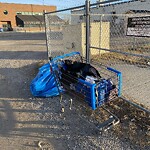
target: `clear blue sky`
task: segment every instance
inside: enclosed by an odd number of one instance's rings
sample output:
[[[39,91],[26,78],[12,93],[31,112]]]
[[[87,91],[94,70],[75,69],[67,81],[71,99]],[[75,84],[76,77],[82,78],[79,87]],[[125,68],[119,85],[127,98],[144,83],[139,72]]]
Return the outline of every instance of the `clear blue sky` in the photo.
[[[76,6],[83,5],[85,2],[85,0],[29,0],[31,1],[27,0],[0,0],[0,2],[12,3],[16,3],[31,4],[38,4],[43,5],[43,3],[46,5],[53,5],[57,6],[57,9],[62,9]],[[95,0],[91,0],[92,3],[97,1]]]
[[[43,3],[46,5],[53,5],[57,6],[57,10],[67,8],[81,5],[85,4],[85,0],[0,0],[0,2],[12,3],[16,3],[29,4],[38,4],[43,5]],[[95,0],[89,0],[92,2],[90,3],[94,3],[97,1]],[[122,1],[128,1],[126,0],[119,0]]]

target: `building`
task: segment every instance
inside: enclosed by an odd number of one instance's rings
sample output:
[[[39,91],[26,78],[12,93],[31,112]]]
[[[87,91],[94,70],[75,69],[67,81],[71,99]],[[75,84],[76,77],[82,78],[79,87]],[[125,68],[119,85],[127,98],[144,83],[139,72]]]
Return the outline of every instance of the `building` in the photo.
[[[56,6],[37,5],[29,4],[24,4],[6,3],[0,3],[0,28],[3,28],[3,30],[10,30],[15,29],[19,27],[29,27],[29,23],[30,25],[30,27],[43,26],[44,22],[43,24],[44,19],[43,16],[43,11],[46,10],[47,12],[54,11],[56,10]]]
[[[102,5],[98,5],[90,9],[91,16],[91,20],[92,22],[96,22],[101,21],[100,19],[106,20],[107,21],[109,20],[110,22],[115,20],[116,22],[120,22],[122,19],[123,18],[118,16],[121,16],[123,14],[129,14],[131,12],[132,14],[149,15],[150,13],[150,0],[128,0],[130,1],[126,1],[117,3],[107,3]],[[83,16],[84,16],[85,11],[83,10],[73,10],[72,13],[71,23],[74,24],[80,23],[85,21]],[[103,0],[97,0],[100,1],[105,1]],[[103,18],[100,18],[101,15]],[[104,15],[105,17],[103,17]],[[78,14],[80,15],[77,15]],[[82,14],[84,15],[81,15]],[[98,14],[100,15],[97,15]]]
[[[31,16],[27,15],[16,15],[16,20],[17,26],[20,28],[21,27],[27,31],[34,31],[37,30],[35,31],[39,30],[41,31],[45,30],[45,22],[44,15],[29,15]],[[59,30],[61,25],[65,24],[65,21],[56,15],[50,15],[49,18],[50,27],[48,27],[52,30]],[[59,24],[59,26],[56,26],[56,24]]]

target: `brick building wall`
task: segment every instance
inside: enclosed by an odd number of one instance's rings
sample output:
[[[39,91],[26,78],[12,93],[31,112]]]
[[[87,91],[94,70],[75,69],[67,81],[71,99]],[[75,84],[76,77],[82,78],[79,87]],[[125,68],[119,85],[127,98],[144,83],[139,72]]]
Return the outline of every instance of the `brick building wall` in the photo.
[[[46,10],[47,12],[54,11],[56,10],[56,6],[50,6],[42,5],[26,4],[22,4],[6,3],[1,3],[0,1],[0,27],[5,26],[3,25],[8,25],[8,24],[13,28],[17,26],[16,23],[16,18],[15,18],[17,14],[17,12],[28,12],[32,13],[36,12],[39,13],[43,13],[43,10]]]

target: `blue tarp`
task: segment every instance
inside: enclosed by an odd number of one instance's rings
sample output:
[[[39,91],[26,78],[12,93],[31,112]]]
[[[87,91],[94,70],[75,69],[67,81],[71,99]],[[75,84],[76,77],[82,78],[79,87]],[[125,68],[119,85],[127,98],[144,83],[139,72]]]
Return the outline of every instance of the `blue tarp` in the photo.
[[[62,86],[60,84],[56,83],[56,79],[53,72],[52,72],[50,68],[50,64],[51,63],[52,70],[54,71],[56,70],[61,74],[58,69],[58,65],[64,67],[62,63],[56,61],[58,60],[75,55],[80,55],[80,53],[78,52],[70,52],[72,53],[65,54],[60,56],[54,57],[52,61],[51,62],[46,64],[39,68],[39,71],[37,75],[32,81],[30,85],[30,89],[33,96],[38,97],[48,97],[57,96],[62,92],[64,92],[64,90]]]
[[[39,71],[37,75],[32,81],[30,85],[30,89],[33,96],[34,95],[36,97],[49,97],[56,96],[60,94],[61,93],[58,93],[63,91],[60,85],[59,87],[59,84],[56,84],[56,81],[54,76],[50,69],[50,64],[48,63],[44,65],[40,68],[39,67]]]

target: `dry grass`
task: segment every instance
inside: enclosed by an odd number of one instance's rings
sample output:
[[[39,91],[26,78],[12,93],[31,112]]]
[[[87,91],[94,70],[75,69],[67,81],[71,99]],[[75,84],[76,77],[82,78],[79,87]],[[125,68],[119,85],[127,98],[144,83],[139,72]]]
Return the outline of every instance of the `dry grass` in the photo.
[[[116,99],[118,100],[113,101],[106,105],[106,107],[120,119],[120,123],[113,128],[114,133],[121,139],[129,142],[133,145],[136,145],[142,148],[147,147],[150,145],[150,140],[149,142],[150,136],[150,114],[139,109],[126,102],[121,99]],[[94,111],[93,111],[88,107],[85,108],[83,112],[83,106],[81,111],[80,109],[80,113],[83,113],[88,119],[88,117],[93,118],[88,120],[95,120],[95,122],[100,122],[100,123],[107,119],[108,119],[108,113],[101,108],[99,108]]]
[[[116,126],[114,129],[115,132],[120,138],[123,137],[127,139],[133,144],[139,145],[140,147],[144,147],[149,145],[150,133],[150,114],[147,113],[143,111],[138,109],[130,104],[120,99],[116,101],[115,102],[110,104],[111,111],[115,113],[120,119],[121,121],[120,125]]]
[[[147,63],[150,61],[147,57],[147,59],[145,58],[134,56],[125,55],[124,53],[124,55],[122,54],[110,52],[106,52],[108,53],[104,53],[100,55],[95,55],[91,56],[91,59],[95,61],[97,61],[103,63],[106,61],[108,62],[111,61],[115,63],[125,62],[126,63],[134,64],[147,65]],[[135,51],[134,54],[141,54],[141,51]],[[132,52],[130,51],[126,51],[130,53]]]

